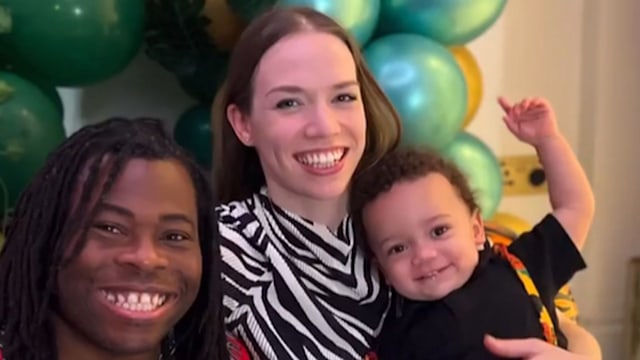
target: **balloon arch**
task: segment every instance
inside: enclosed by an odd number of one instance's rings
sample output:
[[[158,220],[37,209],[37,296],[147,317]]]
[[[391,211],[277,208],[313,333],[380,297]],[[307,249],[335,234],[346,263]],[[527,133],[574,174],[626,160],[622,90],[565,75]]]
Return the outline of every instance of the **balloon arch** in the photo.
[[[486,144],[465,129],[475,116],[482,98],[482,75],[475,58],[466,45],[481,35],[496,22],[506,6],[505,0],[109,0],[0,0],[0,210],[1,214],[13,206],[17,196],[43,163],[48,153],[64,139],[63,108],[56,87],[82,87],[95,84],[114,76],[128,66],[140,49],[177,78],[183,90],[199,104],[184,112],[177,122],[174,133],[176,140],[191,152],[204,167],[211,167],[211,131],[209,106],[225,76],[229,52],[247,23],[259,13],[272,6],[308,6],[329,15],[351,32],[358,43],[373,74],[400,114],[405,128],[403,143],[434,146],[455,161],[469,176],[472,187],[478,194],[485,218],[490,218],[496,211],[502,196],[502,175],[498,160]]]

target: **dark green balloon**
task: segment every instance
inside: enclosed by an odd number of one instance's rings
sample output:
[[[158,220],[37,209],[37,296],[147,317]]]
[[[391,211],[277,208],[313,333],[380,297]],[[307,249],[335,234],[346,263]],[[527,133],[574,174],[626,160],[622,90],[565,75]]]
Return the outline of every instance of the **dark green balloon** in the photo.
[[[60,114],[62,119],[64,116],[64,110],[62,101],[57,89],[53,84],[41,75],[37,75],[33,69],[26,68],[24,63],[20,64],[9,62],[8,56],[2,54],[2,49],[0,49],[0,71],[3,71],[13,73],[21,77],[38,86],[54,103]]]
[[[4,204],[8,200],[10,209],[14,206],[17,198],[36,173],[42,166],[50,152],[56,148],[66,137],[61,116],[53,101],[36,85],[12,73],[0,72],[0,179],[8,192],[8,199],[4,191],[0,191],[0,204]]]
[[[226,76],[228,65],[228,57],[221,54],[211,47],[209,47],[185,57],[185,64],[190,64],[190,66],[175,68],[174,72],[178,79],[180,85],[187,94],[200,103],[212,103]]]
[[[181,115],[176,124],[174,130],[174,139],[191,154],[202,167],[209,170],[212,168],[212,159],[213,151],[211,121],[211,111],[209,106],[200,105],[196,105],[185,112]]]
[[[276,5],[278,2],[278,0],[226,0],[229,6],[238,16],[246,21],[250,21],[265,11]]]
[[[57,86],[83,86],[102,81],[116,74],[126,67],[138,52],[142,43],[145,20],[145,0],[1,0],[0,6],[9,11],[11,18],[11,27],[7,33],[0,36],[0,47],[6,49],[15,63],[25,63]]]

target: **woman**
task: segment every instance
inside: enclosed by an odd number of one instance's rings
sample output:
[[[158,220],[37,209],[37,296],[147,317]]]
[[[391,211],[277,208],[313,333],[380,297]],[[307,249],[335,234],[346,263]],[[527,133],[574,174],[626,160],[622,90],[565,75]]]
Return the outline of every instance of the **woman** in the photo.
[[[274,8],[253,21],[238,40],[231,57],[226,85],[217,97],[214,112],[216,154],[215,183],[222,202],[218,209],[222,242],[225,318],[228,329],[242,338],[256,359],[362,359],[368,353],[388,310],[390,293],[375,269],[355,246],[350,218],[347,213],[348,188],[353,177],[399,143],[401,128],[399,117],[368,70],[356,44],[337,23],[319,12],[302,8]],[[519,344],[496,342],[489,343],[496,351],[519,351]],[[550,349],[541,343],[539,353]]]

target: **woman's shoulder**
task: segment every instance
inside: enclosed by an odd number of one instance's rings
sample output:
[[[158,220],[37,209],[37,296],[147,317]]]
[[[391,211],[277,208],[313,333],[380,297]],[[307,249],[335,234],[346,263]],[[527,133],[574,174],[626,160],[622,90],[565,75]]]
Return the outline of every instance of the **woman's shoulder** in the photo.
[[[244,253],[245,255],[250,254],[255,257],[261,257],[261,252],[259,244],[262,232],[262,228],[255,211],[255,197],[239,201],[234,201],[227,203],[217,205],[216,210],[218,222],[223,261],[229,261],[233,254]]]
[[[225,203],[221,203],[216,205],[215,210],[218,216],[220,221],[224,220],[226,223],[232,219],[240,217],[248,213],[251,213],[251,208],[250,206],[253,200],[252,198],[248,198],[248,199],[233,201]]]
[[[251,197],[246,199],[217,204],[215,208],[219,224],[222,226],[233,228],[244,227],[250,223],[257,220],[255,213],[255,197]]]

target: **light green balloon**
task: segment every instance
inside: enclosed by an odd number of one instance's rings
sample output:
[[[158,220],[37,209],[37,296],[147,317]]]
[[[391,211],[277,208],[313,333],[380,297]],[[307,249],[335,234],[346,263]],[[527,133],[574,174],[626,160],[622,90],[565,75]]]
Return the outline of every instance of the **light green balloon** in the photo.
[[[371,38],[378,21],[380,10],[380,0],[280,0],[278,3],[285,6],[303,6],[312,8],[329,16],[350,32],[361,46],[364,46]]]
[[[373,40],[364,50],[365,59],[372,73],[402,118],[403,130],[402,142],[406,145],[428,146],[439,149],[447,145],[462,127],[467,108],[467,85],[462,71],[450,51],[436,42],[418,35],[406,34],[394,34]]]
[[[463,45],[478,37],[494,24],[501,14],[508,0],[381,0],[381,12],[379,26],[377,31],[378,35],[394,33],[412,33],[428,37],[446,46],[455,45]]]
[[[466,176],[469,182],[470,186],[476,197],[476,201],[480,207],[483,219],[489,219],[494,215],[498,208],[503,194],[503,179],[502,172],[499,161],[490,148],[477,137],[467,132],[459,132],[450,144],[442,150],[442,155],[456,164]]]

